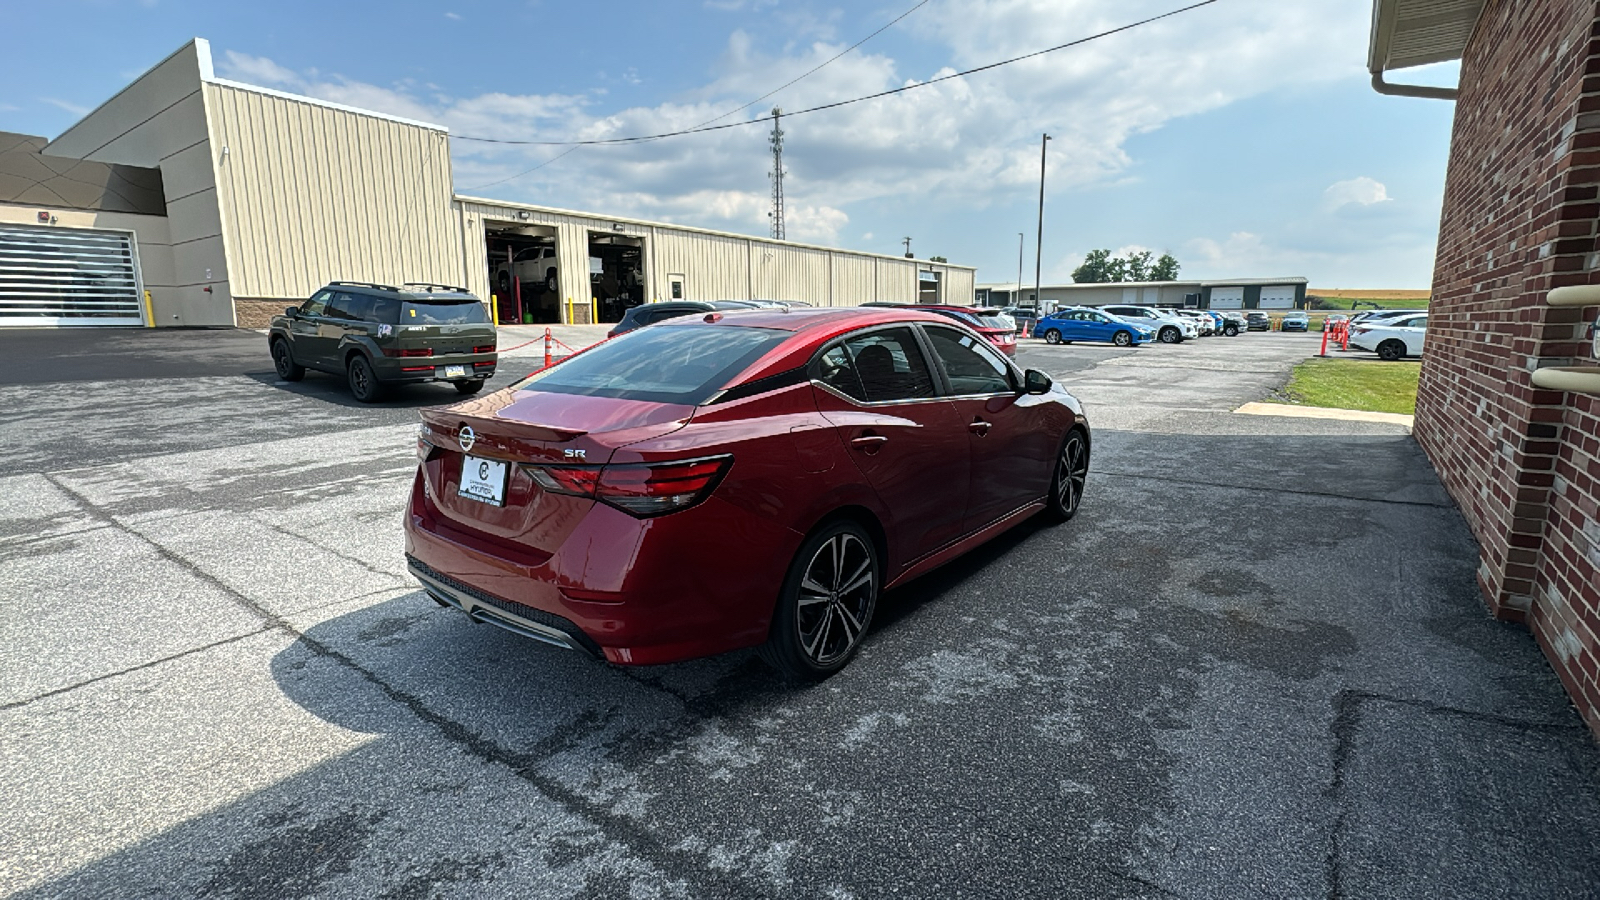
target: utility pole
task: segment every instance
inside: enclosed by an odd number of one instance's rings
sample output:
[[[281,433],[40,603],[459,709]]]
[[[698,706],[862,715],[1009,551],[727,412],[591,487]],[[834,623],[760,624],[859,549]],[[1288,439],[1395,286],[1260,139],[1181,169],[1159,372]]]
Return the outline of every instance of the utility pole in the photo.
[[[913,258],[913,255],[911,251],[911,244],[912,238],[908,236],[902,239],[905,247],[905,258]]]
[[[1038,233],[1036,247],[1036,272],[1034,302],[1036,308],[1042,308],[1040,276],[1042,260],[1042,220],[1044,205],[1046,161],[1046,148],[1051,136],[1046,133],[1042,136],[1041,147],[1041,168],[1038,223]]]
[[[1022,287],[1022,278],[1024,251],[1024,233],[1019,232],[1019,253],[1018,260],[1017,287],[1011,303],[1012,306],[1018,306],[1022,305],[1020,296]]]
[[[784,216],[784,202],[783,183],[784,171],[782,159],[784,133],[780,126],[781,108],[772,108],[773,128],[769,138],[774,160],[773,170],[771,174],[772,190],[771,232],[770,236],[775,239],[782,240],[786,239]]]

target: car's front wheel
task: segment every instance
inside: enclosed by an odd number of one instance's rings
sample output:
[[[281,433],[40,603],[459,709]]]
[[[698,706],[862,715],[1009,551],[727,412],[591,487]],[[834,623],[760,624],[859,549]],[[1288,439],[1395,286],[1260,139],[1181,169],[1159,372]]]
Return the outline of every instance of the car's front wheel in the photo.
[[[1160,341],[1164,343],[1174,344],[1179,343],[1182,339],[1181,331],[1177,328],[1172,326],[1168,326],[1161,329],[1158,336]]]
[[[1046,499],[1046,514],[1056,522],[1064,522],[1074,517],[1081,503],[1089,467],[1089,447],[1084,432],[1075,428],[1068,433],[1056,460],[1050,488],[1050,494]]]
[[[377,379],[368,360],[362,355],[358,353],[351,358],[347,368],[347,380],[351,393],[356,400],[362,403],[374,403],[381,398],[383,391],[382,385]]]
[[[1406,355],[1406,347],[1402,341],[1395,339],[1382,341],[1377,348],[1377,353],[1380,359],[1387,361],[1399,361]]]
[[[1116,346],[1123,347],[1131,345],[1132,341],[1132,337],[1130,333],[1125,331],[1118,331],[1113,338],[1113,342]]]
[[[881,581],[880,563],[873,541],[862,526],[846,519],[821,529],[804,542],[792,563],[781,592],[766,644],[761,647],[760,655],[770,665],[789,676],[801,680],[821,680],[841,670],[856,653],[871,622]]]
[[[1230,337],[1238,335],[1239,331],[1237,327],[1230,325],[1224,329],[1224,335]]]
[[[290,349],[286,340],[280,338],[274,341],[271,347],[271,352],[276,373],[282,381],[295,382],[300,381],[305,375],[306,369],[294,361]]]
[[[1047,329],[1042,336],[1047,344],[1058,344],[1062,342],[1062,336],[1060,331],[1056,329]]]

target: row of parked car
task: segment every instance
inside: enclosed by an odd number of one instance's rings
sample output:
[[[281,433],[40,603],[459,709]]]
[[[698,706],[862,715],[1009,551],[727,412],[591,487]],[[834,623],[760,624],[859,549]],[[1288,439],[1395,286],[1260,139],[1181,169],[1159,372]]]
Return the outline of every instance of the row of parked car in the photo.
[[[1246,331],[1271,329],[1265,314],[1191,309],[1176,309],[1126,305],[1111,305],[1100,307],[1063,307],[1042,317],[1032,307],[1007,307],[1000,310],[1032,335],[1049,343],[1100,342],[1123,346],[1135,346],[1147,342],[1177,343],[1197,337],[1216,335],[1236,336]]]

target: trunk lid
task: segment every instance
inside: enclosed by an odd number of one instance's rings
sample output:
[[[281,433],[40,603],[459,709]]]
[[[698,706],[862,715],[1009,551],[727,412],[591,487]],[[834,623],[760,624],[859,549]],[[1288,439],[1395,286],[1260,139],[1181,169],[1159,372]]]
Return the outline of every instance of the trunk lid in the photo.
[[[495,347],[497,338],[493,326],[482,324],[402,325],[396,326],[392,346],[398,350],[430,349],[432,356],[473,353],[475,347]]]
[[[532,391],[501,392],[461,404],[422,411],[424,439],[433,446],[422,468],[430,488],[430,503],[455,527],[500,540],[514,541],[516,551],[552,554],[596,501],[542,490],[527,470],[526,465],[604,465],[619,446],[667,434],[684,426],[695,407],[650,402]],[[503,505],[498,506],[461,495],[462,469],[468,454],[476,459],[508,463]],[[469,449],[463,450],[463,429],[471,428]]]

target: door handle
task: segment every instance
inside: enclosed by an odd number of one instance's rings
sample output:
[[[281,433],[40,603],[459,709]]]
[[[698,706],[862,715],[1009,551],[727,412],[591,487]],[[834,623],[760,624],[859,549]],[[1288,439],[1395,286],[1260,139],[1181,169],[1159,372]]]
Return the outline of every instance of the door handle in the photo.
[[[869,432],[853,438],[850,442],[851,446],[870,455],[879,451],[889,440],[885,436],[873,434]]]
[[[986,435],[991,428],[991,424],[979,418],[975,418],[973,422],[969,425],[969,431],[981,437]]]

